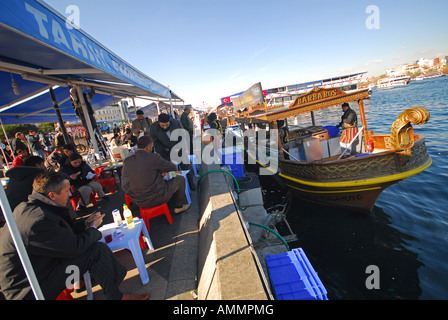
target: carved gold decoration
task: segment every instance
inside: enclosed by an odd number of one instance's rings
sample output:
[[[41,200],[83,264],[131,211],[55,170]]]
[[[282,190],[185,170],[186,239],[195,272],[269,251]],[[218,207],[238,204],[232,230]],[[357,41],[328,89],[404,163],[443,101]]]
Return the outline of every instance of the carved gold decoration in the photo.
[[[342,93],[339,97],[338,95],[320,100],[313,101],[298,105],[293,103],[287,110],[276,111],[266,114],[253,117],[261,120],[274,121],[309,112],[319,110],[333,106],[339,105],[346,102],[358,101],[369,97],[368,90],[363,90],[347,94],[348,93],[338,91]],[[317,94],[316,91],[312,94]]]
[[[390,143],[392,149],[398,152],[403,151],[404,155],[411,156],[411,149],[414,145],[414,137],[413,128],[411,124],[419,124],[417,125],[425,124],[430,118],[429,112],[426,108],[422,107],[414,107],[406,110],[400,114],[396,121],[392,125],[390,137],[391,137]]]

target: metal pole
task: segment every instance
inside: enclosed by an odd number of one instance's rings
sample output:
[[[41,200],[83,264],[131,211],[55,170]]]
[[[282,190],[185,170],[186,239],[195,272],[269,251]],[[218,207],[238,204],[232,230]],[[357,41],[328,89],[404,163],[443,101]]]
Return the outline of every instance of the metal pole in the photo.
[[[137,111],[137,108],[135,102],[135,98],[133,97],[132,99],[135,112]]]
[[[24,269],[32,290],[37,301],[38,300],[43,300],[45,299],[42,292],[33,268],[32,266],[21,236],[16,223],[14,219],[10,205],[5,193],[4,189],[0,186],[0,200],[2,211],[9,229],[10,233],[19,256],[21,262]]]
[[[0,124],[1,124],[4,135],[9,146],[12,153],[12,148],[9,140],[5,130],[0,116]],[[2,148],[2,152],[5,160],[6,166],[8,170],[10,169],[9,162],[7,160],[4,152]],[[2,167],[4,165],[3,161],[0,162],[3,162],[1,163]]]
[[[62,116],[60,112],[59,106],[54,92],[53,88],[50,88],[49,90],[51,98],[53,103],[53,107],[57,116],[60,127],[61,128],[65,143],[68,144],[70,143],[70,140],[68,136],[64,122]]]
[[[97,142],[95,134],[90,120],[90,116],[88,113],[87,107],[82,90],[81,89],[78,85],[74,85],[76,87],[82,108],[82,109],[88,129],[92,144],[93,144],[95,155],[98,160],[100,166],[102,166],[102,161]]]
[[[172,99],[171,90],[169,91],[170,95],[170,109],[171,115],[174,119],[175,118],[174,113],[172,102]]]
[[[368,135],[368,131],[365,113],[363,101],[363,99],[362,99],[358,101],[358,103],[362,125],[364,131],[363,133],[364,141],[364,145],[366,151],[367,149]]]

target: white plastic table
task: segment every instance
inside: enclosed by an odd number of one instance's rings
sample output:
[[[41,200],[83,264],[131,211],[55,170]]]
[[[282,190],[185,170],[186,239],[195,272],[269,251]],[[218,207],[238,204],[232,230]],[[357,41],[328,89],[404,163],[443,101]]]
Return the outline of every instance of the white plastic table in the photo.
[[[107,243],[108,247],[114,252],[119,250],[126,249],[130,250],[134,259],[140,275],[142,283],[145,284],[149,282],[149,277],[139,242],[139,238],[142,231],[143,233],[144,239],[150,250],[155,250],[149,236],[147,229],[142,219],[134,218],[135,227],[132,229],[128,229],[124,221],[122,229],[121,227],[122,234],[117,236],[113,236],[113,240],[109,243]],[[103,226],[97,230],[102,231],[103,237],[100,241],[105,243],[104,237],[110,234],[114,234],[117,229],[115,223],[111,223]]]

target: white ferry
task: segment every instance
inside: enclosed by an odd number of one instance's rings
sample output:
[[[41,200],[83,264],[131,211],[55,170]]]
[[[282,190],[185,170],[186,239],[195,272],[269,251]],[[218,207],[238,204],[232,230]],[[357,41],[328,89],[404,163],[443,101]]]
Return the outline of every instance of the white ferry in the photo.
[[[408,85],[408,84],[410,80],[410,76],[404,75],[398,75],[396,76],[389,77],[387,78],[379,79],[377,83],[377,88],[382,89],[391,88],[399,86],[403,86]]]
[[[265,94],[268,109],[287,107],[299,96],[307,93],[316,88],[322,88],[329,89],[334,87],[349,93],[358,90],[361,83],[366,83],[368,80],[367,72],[362,72],[360,73],[341,76],[303,83],[276,88],[266,90],[266,96]]]
[[[263,90],[263,95],[266,99],[267,105],[266,105],[269,110],[279,109],[288,107],[298,96],[305,94],[316,88],[325,88],[323,89],[337,88],[348,93],[358,90],[368,82],[369,79],[367,71],[358,73],[340,76],[291,85]],[[238,93],[221,99],[222,105],[229,104],[239,97],[243,92]],[[369,86],[369,94],[371,89]]]
[[[444,76],[446,75],[441,72],[437,72],[435,73],[427,74],[425,75],[421,75],[416,77],[415,80],[421,80],[433,78]]]

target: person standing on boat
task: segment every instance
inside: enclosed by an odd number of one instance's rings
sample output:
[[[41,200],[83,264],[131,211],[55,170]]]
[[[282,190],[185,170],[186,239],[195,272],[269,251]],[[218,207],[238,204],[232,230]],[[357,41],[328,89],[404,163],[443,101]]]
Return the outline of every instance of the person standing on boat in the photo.
[[[283,149],[287,152],[283,152],[284,158],[286,160],[290,160],[289,153],[288,155],[289,149],[289,131],[287,127],[285,125],[285,121],[283,120],[277,120],[277,125],[279,133],[280,139],[282,145],[282,149]]]
[[[342,109],[344,113],[341,118],[341,122],[335,127],[342,127],[343,129],[340,139],[340,145],[344,153],[343,158],[349,157],[350,156],[353,145],[350,145],[350,143],[356,135],[358,131],[357,126],[357,115],[355,111],[351,109],[348,103],[342,103]]]

